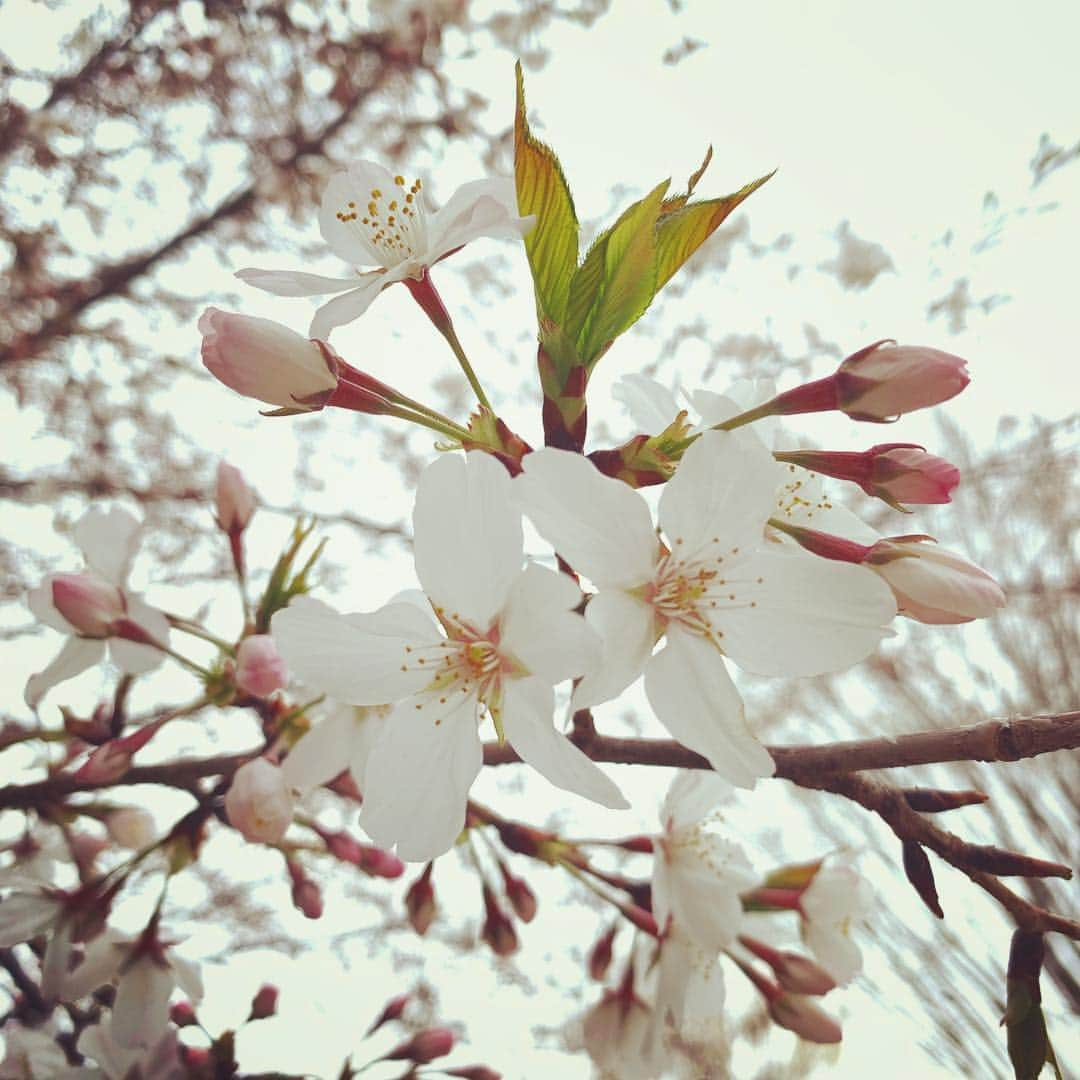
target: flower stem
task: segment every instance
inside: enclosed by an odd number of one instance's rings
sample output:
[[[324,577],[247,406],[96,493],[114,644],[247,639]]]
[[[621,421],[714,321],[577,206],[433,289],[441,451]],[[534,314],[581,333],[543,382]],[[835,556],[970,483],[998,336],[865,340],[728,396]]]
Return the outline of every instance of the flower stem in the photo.
[[[166,617],[173,628],[215,645],[222,651],[231,656],[235,655],[235,647],[196,623],[181,616],[166,613]]]
[[[413,297],[449,345],[472,388],[480,405],[494,415],[494,411],[483,390],[467,356],[458,338],[449,314],[431,279],[429,272],[425,269],[420,280],[408,277],[403,280]]]
[[[469,432],[465,429],[447,419],[437,419],[425,413],[418,413],[404,407],[388,406],[384,411],[385,415],[391,415],[437,432],[457,441],[469,437]]]

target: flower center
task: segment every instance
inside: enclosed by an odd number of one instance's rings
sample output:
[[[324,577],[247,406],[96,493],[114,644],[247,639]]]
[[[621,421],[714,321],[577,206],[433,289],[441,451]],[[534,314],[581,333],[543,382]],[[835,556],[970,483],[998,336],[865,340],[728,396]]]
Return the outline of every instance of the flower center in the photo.
[[[394,178],[395,190],[385,193],[379,188],[373,188],[364,196],[359,196],[346,202],[336,213],[337,220],[359,232],[362,239],[379,257],[384,268],[392,268],[423,253],[427,245],[426,217],[422,202],[421,180],[415,179],[407,189],[405,177],[399,175]]]
[[[790,478],[778,491],[777,504],[780,518],[793,518],[810,522],[818,512],[831,509],[833,505],[819,485],[817,474],[810,473],[793,465],[788,465]]]

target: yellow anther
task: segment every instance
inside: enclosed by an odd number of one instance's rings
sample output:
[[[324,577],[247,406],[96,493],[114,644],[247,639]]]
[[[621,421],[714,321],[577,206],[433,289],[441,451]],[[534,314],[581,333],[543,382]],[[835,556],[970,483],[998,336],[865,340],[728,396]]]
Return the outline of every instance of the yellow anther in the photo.
[[[394,176],[394,182],[399,186],[404,186],[405,182],[405,178],[401,175]]]

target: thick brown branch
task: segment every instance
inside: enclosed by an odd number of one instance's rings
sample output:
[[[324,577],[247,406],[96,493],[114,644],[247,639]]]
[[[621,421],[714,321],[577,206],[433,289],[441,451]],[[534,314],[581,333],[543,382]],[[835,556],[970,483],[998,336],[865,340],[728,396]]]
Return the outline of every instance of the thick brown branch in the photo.
[[[1080,711],[1060,714],[988,721],[971,726],[897,736],[840,742],[823,745],[769,746],[776,765],[776,776],[798,782],[828,774],[958,761],[1012,761],[1080,747]],[[707,760],[672,740],[621,738],[575,732],[570,736],[594,761],[687,768],[710,768]],[[492,766],[520,760],[510,746],[487,744],[484,749],[484,762]]]

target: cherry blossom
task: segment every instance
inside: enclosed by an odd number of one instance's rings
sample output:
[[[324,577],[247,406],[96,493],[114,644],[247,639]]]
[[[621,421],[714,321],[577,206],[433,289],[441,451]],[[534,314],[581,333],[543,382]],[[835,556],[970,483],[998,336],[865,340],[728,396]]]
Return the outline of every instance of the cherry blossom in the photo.
[[[225,809],[230,823],[249,841],[274,844],[281,840],[291,823],[293,812],[293,799],[283,770],[263,757],[257,757],[237,769],[225,798]]]
[[[853,867],[845,863],[821,866],[800,898],[800,910],[803,916],[802,935],[807,945],[824,968],[840,985],[849,982],[862,969],[861,951],[850,935],[853,921],[870,909],[872,899],[866,882]]]
[[[448,849],[464,825],[466,796],[483,760],[477,727],[485,711],[521,757],[556,785],[611,807],[625,807],[625,800],[603,772],[553,727],[554,685],[587,671],[600,655],[595,634],[575,611],[581,593],[570,578],[531,564],[523,568],[522,524],[506,470],[489,456],[475,452],[438,459],[420,476],[414,514],[414,549],[417,574],[436,618],[410,600],[395,601],[372,613],[343,615],[314,599],[301,597],[273,618],[272,632],[289,667],[312,686],[348,703],[366,705],[399,702],[367,757],[361,824],[380,846],[396,846],[401,858],[422,862]]]
[[[584,1015],[584,1047],[605,1080],[651,1080],[663,1068],[656,1049],[651,1043],[654,1020],[653,1010],[634,992],[632,974],[617,990],[605,992],[603,998]]]
[[[362,792],[365,772],[372,747],[385,726],[392,707],[385,705],[365,707],[338,704],[329,714],[303,736],[290,752],[282,767],[283,774],[291,787],[303,795],[328,782],[347,768]]]
[[[245,638],[238,647],[235,679],[238,689],[257,697],[264,698],[288,684],[288,672],[284,662],[278,653],[271,635],[257,634]]]
[[[426,208],[422,182],[391,174],[384,166],[368,161],[359,161],[329,180],[318,216],[322,237],[335,254],[354,267],[375,266],[352,277],[338,279],[303,272],[242,269],[236,275],[248,283],[276,295],[294,297],[341,293],[318,310],[309,330],[312,338],[326,339],[334,328],[361,317],[381,290],[394,282],[422,280],[429,268],[469,242],[482,237],[519,238],[529,231],[534,219],[518,217],[514,182],[506,177],[469,182],[458,188],[441,209],[432,212]]]
[[[160,664],[164,654],[152,646],[125,638],[146,638],[165,645],[169,637],[169,623],[164,614],[144,603],[138,595],[126,589],[126,581],[134,555],[139,522],[124,510],[115,508],[108,510],[90,509],[76,524],[73,535],[87,562],[83,573],[53,575],[27,594],[27,605],[40,622],[70,637],[52,663],[28,680],[24,694],[27,704],[34,709],[48,690],[100,662],[106,654],[120,670],[131,675],[145,672]]]
[[[837,574],[827,561],[803,557],[765,542],[765,524],[775,508],[779,468],[760,441],[707,431],[690,447],[660,498],[659,520],[667,541],[658,540],[647,503],[639,493],[599,472],[581,456],[549,448],[527,455],[517,485],[525,512],[558,553],[600,590],[588,602],[586,618],[605,642],[601,669],[585,676],[574,692],[575,708],[614,699],[644,671],[646,693],[658,718],[680,742],[706,757],[719,774],[744,787],[773,772],[773,761],[752,733],[723,657],[756,674],[798,676],[841,670],[867,656],[884,636],[896,609],[890,591],[870,572]],[[660,638],[665,648],[652,655]]]

